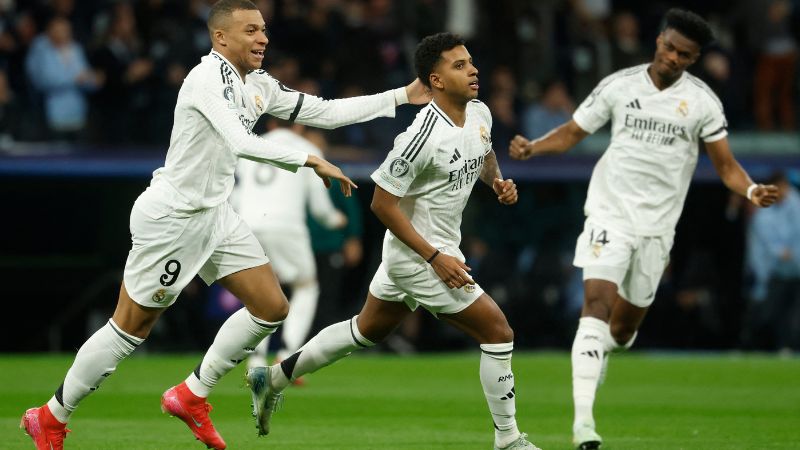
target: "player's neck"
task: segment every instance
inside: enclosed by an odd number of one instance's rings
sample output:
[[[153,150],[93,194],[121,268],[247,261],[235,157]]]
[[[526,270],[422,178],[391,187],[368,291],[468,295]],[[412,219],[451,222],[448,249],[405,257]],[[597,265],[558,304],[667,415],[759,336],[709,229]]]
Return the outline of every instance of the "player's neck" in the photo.
[[[659,75],[655,70],[652,64],[647,68],[647,73],[654,85],[657,89],[662,90],[666,89],[673,85],[681,76],[683,73],[682,71],[677,77],[673,78],[666,78]]]
[[[243,83],[244,83],[246,75],[248,71],[247,69],[243,69],[239,67],[234,63],[232,58],[221,48],[212,47],[214,51],[224,58],[236,71]]]
[[[435,103],[451,120],[457,127],[463,127],[466,119],[466,105],[468,101],[464,102],[450,98],[445,95],[438,95],[434,94],[433,99]]]

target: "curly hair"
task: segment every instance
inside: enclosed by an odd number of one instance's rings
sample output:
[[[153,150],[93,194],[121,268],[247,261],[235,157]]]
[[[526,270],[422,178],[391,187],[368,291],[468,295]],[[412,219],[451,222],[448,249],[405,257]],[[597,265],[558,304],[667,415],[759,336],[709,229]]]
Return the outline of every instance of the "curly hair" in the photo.
[[[434,67],[441,58],[441,53],[457,46],[464,45],[466,40],[455,34],[447,32],[443,32],[425,37],[418,45],[415,52],[414,60],[417,76],[423,84],[429,88],[431,87],[429,77]]]
[[[702,49],[714,41],[714,35],[708,23],[700,16],[690,11],[675,8],[668,10],[665,16],[665,24],[664,29],[673,29],[694,42]]]

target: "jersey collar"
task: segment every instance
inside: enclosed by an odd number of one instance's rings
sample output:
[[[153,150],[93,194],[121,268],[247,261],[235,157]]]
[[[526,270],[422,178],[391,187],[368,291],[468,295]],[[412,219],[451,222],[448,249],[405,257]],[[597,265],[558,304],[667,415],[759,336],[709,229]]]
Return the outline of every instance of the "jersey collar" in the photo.
[[[238,70],[220,53],[212,49],[210,53],[209,52],[209,57],[215,58],[219,60],[224,64],[228,66],[235,76],[241,80],[243,84],[244,82],[239,75]]]

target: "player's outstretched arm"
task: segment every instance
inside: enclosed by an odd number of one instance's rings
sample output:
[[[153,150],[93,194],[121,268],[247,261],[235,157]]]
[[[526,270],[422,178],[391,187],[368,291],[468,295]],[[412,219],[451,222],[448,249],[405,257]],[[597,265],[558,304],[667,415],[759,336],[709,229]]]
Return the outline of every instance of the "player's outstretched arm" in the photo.
[[[312,168],[315,172],[323,181],[328,189],[331,185],[331,178],[339,180],[342,193],[347,197],[351,196],[352,192],[352,188],[358,188],[358,186],[337,167],[329,162],[314,155],[309,155],[307,160],[304,166]]]
[[[429,263],[443,282],[450,288],[459,288],[467,284],[475,284],[474,280],[468,275],[469,267],[458,259],[452,256],[442,253],[426,241],[415,229],[409,220],[401,210],[398,205],[400,198],[388,192],[379,186],[376,186],[371,205],[371,209],[383,224],[399,239]]]
[[[533,140],[529,140],[523,136],[519,135],[515,136],[510,143],[509,148],[509,153],[512,158],[520,160],[525,160],[533,156],[545,154],[555,154],[562,153],[571,148],[586,137],[589,133],[580,128],[574,120],[571,120],[555,128],[540,138]]]
[[[777,201],[778,189],[775,185],[764,185],[754,183],[735,158],[730,150],[729,144],[727,138],[723,138],[713,142],[706,142],[705,145],[709,156],[716,171],[725,185],[732,191],[737,193],[747,198],[756,205],[762,207],[768,207]]]

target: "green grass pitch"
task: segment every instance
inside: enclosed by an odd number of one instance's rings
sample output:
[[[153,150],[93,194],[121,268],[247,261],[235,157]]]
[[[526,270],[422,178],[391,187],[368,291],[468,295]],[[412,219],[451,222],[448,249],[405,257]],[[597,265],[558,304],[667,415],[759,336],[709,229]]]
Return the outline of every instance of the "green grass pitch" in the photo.
[[[249,411],[249,391],[244,387],[242,366],[225,378],[211,395],[212,418],[231,449],[491,449],[493,432],[478,378],[478,353],[470,354],[433,354],[409,357],[358,354],[308,377],[306,386],[288,389],[284,408],[274,417],[272,435],[258,439]],[[800,359],[781,359],[760,355],[660,355],[635,352],[612,357],[607,384],[601,387],[595,411],[605,450],[644,449],[800,449]],[[98,392],[85,400],[71,421],[67,449],[203,449],[179,420],[162,415],[158,407],[161,392],[181,380],[196,366],[199,356],[141,354],[124,361]],[[517,353],[514,357],[519,425],[538,446],[547,449],[571,449],[571,386],[568,353]],[[27,407],[43,404],[57,387],[72,359],[72,355],[0,356],[0,449],[32,449],[30,439],[18,428],[20,416]]]

